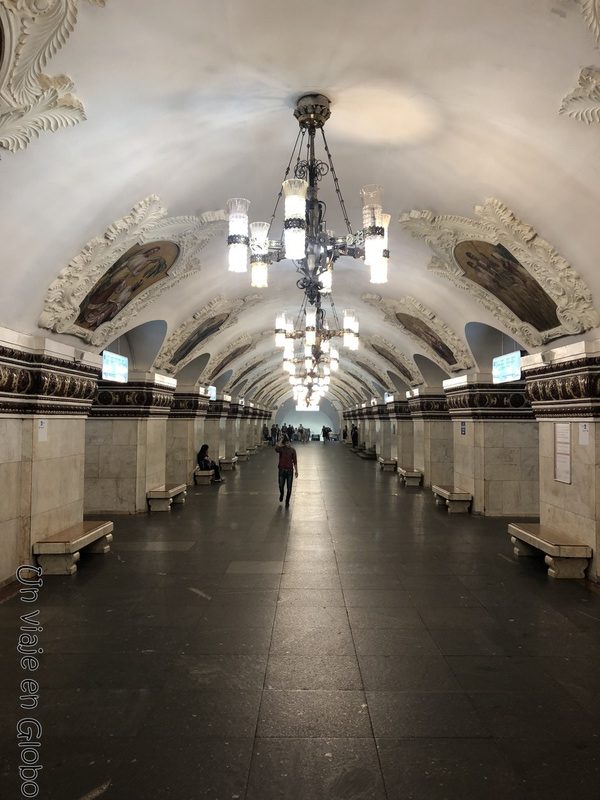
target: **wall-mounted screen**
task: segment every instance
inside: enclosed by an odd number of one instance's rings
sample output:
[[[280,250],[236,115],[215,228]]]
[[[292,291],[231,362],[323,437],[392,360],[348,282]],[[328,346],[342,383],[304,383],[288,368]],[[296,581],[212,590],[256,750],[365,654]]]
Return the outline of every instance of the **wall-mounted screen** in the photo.
[[[128,379],[128,358],[108,351],[103,351],[102,356],[102,379],[115,382],[127,383]]]
[[[217,391],[216,386],[212,385],[210,385],[206,388],[208,388],[208,396],[210,401],[215,401],[217,398]]]
[[[516,351],[494,358],[492,362],[492,379],[494,384],[516,381],[521,379],[521,351]]]
[[[384,397],[384,403],[389,403],[394,402],[394,394],[387,392],[385,392]]]

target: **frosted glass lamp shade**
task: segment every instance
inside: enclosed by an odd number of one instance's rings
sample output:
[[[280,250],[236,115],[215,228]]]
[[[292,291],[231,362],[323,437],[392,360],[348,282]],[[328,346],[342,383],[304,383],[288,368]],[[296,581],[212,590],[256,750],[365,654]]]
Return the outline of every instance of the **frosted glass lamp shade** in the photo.
[[[328,269],[319,275],[319,280],[322,284],[321,293],[324,295],[331,294],[332,290],[333,269]]]
[[[313,346],[316,342],[316,331],[314,330],[306,330],[305,335],[305,341],[308,346]]]
[[[268,288],[268,264],[262,261],[254,261],[251,256],[251,286],[257,288]]]
[[[370,264],[370,284],[385,284],[388,280],[388,259],[381,256]]]
[[[250,204],[249,200],[242,198],[232,198],[227,203],[227,209],[229,216],[228,255],[228,265],[229,271],[236,272],[247,272],[247,265],[249,239],[248,220],[248,209]]]
[[[316,310],[312,309],[306,309],[306,328],[316,328]]]
[[[241,273],[247,272],[248,250],[247,244],[233,243],[228,245],[228,270],[232,272]]]
[[[306,231],[306,196],[308,185],[306,181],[298,179],[290,179],[283,182],[284,202],[284,214],[285,218],[284,231],[285,257],[292,260],[301,260],[305,258]]]

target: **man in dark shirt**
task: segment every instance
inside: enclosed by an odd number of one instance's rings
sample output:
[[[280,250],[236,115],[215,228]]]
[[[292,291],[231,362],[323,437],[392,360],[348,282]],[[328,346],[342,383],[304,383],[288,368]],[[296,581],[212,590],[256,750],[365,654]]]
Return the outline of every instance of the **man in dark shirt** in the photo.
[[[283,502],[284,489],[287,484],[287,489],[285,506],[289,508],[290,497],[291,495],[294,473],[296,478],[298,477],[296,450],[289,444],[289,439],[287,435],[283,435],[274,450],[279,454],[278,473],[278,481],[280,494],[279,501]]]

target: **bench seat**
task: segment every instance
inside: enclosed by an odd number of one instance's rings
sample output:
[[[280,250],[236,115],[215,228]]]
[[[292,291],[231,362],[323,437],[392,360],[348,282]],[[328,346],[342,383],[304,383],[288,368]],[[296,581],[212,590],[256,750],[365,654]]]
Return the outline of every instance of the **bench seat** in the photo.
[[[235,453],[238,461],[241,462],[247,462],[249,459],[249,455],[247,451],[240,451]]]
[[[381,455],[378,459],[379,466],[382,471],[394,472],[397,468],[397,458],[384,459]]]
[[[368,449],[364,448],[359,450],[358,454],[360,458],[371,460],[377,460],[377,454],[374,447]]]
[[[110,551],[110,544],[113,539],[113,521],[83,521],[82,522],[48,537],[33,544],[33,552],[44,574],[74,574],[77,570],[77,563],[80,558],[80,550],[85,549],[90,553],[106,553]]]
[[[472,495],[450,485],[433,485],[432,489],[437,505],[446,505],[449,513],[464,513],[468,512],[472,501]]]
[[[405,486],[420,486],[423,478],[423,474],[421,470],[419,470],[412,466],[408,467],[398,466],[398,473]]]
[[[525,557],[537,555],[539,550],[545,553],[545,562],[548,566],[548,575],[553,578],[584,579],[584,572],[593,553],[592,548],[573,537],[537,523],[509,523],[508,530],[513,546],[513,552],[516,557]]]
[[[226,471],[230,471],[236,469],[237,464],[238,460],[238,456],[237,455],[230,458],[220,458],[219,463],[222,470]]]
[[[198,467],[196,467],[193,474],[194,485],[209,485],[214,477],[214,470],[202,470]]]
[[[179,504],[184,504],[186,499],[187,492],[187,488],[185,484],[164,484],[147,491],[146,495],[150,511],[170,511],[172,503]]]

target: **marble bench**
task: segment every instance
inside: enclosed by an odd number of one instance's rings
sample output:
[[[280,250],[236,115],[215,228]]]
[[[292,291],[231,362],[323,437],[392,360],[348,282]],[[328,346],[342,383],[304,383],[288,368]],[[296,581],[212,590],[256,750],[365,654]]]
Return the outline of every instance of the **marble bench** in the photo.
[[[240,462],[247,462],[249,459],[249,455],[247,451],[237,451],[236,454],[237,460]]]
[[[198,467],[196,467],[193,474],[194,485],[210,485],[211,482],[214,476],[214,470],[202,470]]]
[[[251,456],[256,454],[258,449],[257,446],[249,446],[247,449],[247,454]]]
[[[219,462],[222,471],[230,471],[236,469],[237,464],[238,460],[238,456],[234,456],[230,458],[220,458]]]
[[[161,511],[159,512],[171,511],[171,504],[181,504],[185,503],[187,493],[185,484],[167,484],[159,486],[147,491],[146,495],[150,511]]]
[[[359,450],[358,453],[359,457],[368,460],[373,460],[377,459],[377,455],[374,447],[372,448]]]
[[[472,501],[472,495],[449,485],[433,485],[432,490],[437,505],[446,505],[449,513],[464,513],[468,512]]]
[[[77,563],[80,558],[80,551],[85,548],[86,552],[93,553],[106,553],[110,551],[110,544],[113,538],[113,521],[83,521],[76,525],[48,537],[33,544],[33,552],[44,574],[74,574],[77,570]]]
[[[538,550],[545,553],[545,562],[548,566],[548,575],[553,578],[562,578],[581,579],[585,577],[584,572],[588,565],[588,561],[592,556],[592,548],[570,536],[537,523],[509,523],[508,528],[508,533],[514,546],[513,551],[516,557],[524,557],[538,555]]]
[[[405,486],[420,486],[423,478],[423,472],[413,467],[402,467],[398,466],[398,474]]]
[[[397,465],[397,458],[384,459],[381,455],[377,460],[382,471],[392,472],[396,471]]]

